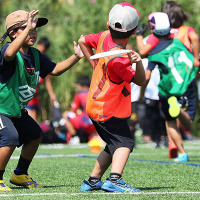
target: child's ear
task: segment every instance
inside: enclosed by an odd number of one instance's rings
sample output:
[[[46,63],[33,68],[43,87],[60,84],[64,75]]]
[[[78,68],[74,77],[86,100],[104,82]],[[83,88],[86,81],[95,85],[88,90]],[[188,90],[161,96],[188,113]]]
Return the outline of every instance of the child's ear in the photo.
[[[107,22],[107,26],[109,30],[109,22]]]

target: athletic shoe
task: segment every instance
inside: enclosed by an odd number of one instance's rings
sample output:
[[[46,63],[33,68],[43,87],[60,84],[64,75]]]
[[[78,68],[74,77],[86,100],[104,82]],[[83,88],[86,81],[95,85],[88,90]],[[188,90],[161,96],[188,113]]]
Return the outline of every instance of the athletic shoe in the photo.
[[[92,184],[87,180],[85,179],[82,184],[80,190],[81,191],[90,191],[97,190],[101,190],[101,186],[103,185],[103,182],[101,181],[96,182],[98,183]]]
[[[172,139],[169,141],[169,147],[168,145],[169,149],[169,153],[168,158],[177,158],[178,156],[178,150],[176,145]]]
[[[20,175],[16,175],[13,171],[13,174],[10,180],[10,184],[11,183],[18,186],[23,186],[25,188],[42,188],[42,185],[39,184],[33,180],[30,176],[25,174]]]
[[[189,161],[189,158],[187,153],[183,153],[185,154],[179,154],[177,158],[174,159],[175,162],[185,162]]]
[[[0,180],[0,191],[8,191],[12,190],[12,189],[6,186],[3,180]]]
[[[111,181],[110,177],[109,179],[108,177],[107,179],[102,186],[101,189],[108,192],[116,192],[127,193],[131,193],[140,192],[140,190],[135,188],[133,188],[125,183],[122,179],[118,179],[117,181]]]
[[[174,118],[175,118],[176,116],[177,118],[180,113],[181,109],[178,100],[177,102],[177,98],[174,96],[170,97],[168,100],[169,108],[169,112],[170,116]]]

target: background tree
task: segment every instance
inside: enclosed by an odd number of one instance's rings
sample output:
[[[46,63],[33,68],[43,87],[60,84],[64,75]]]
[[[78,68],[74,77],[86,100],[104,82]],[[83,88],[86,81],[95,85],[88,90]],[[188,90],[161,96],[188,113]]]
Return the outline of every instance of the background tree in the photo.
[[[95,33],[107,29],[106,23],[108,20],[108,14],[113,5],[120,2],[119,0],[56,0],[58,1],[50,0],[39,0],[32,2],[25,0],[0,0],[0,34],[3,35],[5,31],[5,17],[10,13],[16,10],[23,9],[29,11],[36,9],[40,10],[39,16],[43,16],[49,18],[49,23],[45,26],[38,29],[38,37],[47,36],[50,40],[52,45],[49,50],[48,55],[53,61],[57,62],[63,60],[71,55],[73,51],[73,41],[78,41],[81,34]],[[53,86],[61,106],[62,110],[68,109],[74,94],[75,84],[77,77],[84,74],[91,74],[92,70],[85,59],[83,59],[70,70],[59,77],[52,77]],[[150,13],[156,11],[160,11],[162,6],[165,1],[161,0],[146,1],[142,0],[125,0],[137,8],[140,13],[141,17],[140,23],[146,23]],[[189,25],[194,27],[197,33],[200,33],[200,16],[199,12],[200,8],[200,0],[176,0],[190,16],[189,20],[186,25]],[[42,107],[42,121],[50,117],[50,110],[51,106],[49,102],[49,98],[44,86],[41,86],[40,92]],[[135,36],[133,36],[131,42],[135,47]],[[195,123],[195,133],[198,128],[198,123]],[[198,115],[195,120],[198,120]]]

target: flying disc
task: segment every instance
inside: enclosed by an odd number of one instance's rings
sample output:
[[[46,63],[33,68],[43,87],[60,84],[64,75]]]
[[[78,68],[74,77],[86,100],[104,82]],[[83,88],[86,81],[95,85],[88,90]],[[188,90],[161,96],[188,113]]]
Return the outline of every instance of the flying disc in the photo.
[[[97,59],[110,56],[121,55],[126,54],[131,52],[131,50],[128,50],[122,49],[120,50],[113,50],[105,52],[99,53],[96,54],[90,57],[91,60],[96,59]]]

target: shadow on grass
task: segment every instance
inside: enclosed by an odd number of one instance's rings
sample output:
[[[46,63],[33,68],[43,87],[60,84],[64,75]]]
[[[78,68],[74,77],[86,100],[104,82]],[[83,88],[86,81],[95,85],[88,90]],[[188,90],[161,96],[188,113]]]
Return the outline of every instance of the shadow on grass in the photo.
[[[169,189],[174,189],[174,187],[138,187],[136,188],[142,190],[143,193],[143,190],[156,190]]]
[[[20,186],[16,187],[18,186],[14,187],[10,187],[12,190],[21,189],[19,190],[23,189],[27,190],[38,189],[53,188],[65,187],[68,185],[57,185],[55,186],[44,186],[41,188],[30,188],[32,189],[21,187],[23,186]]]

